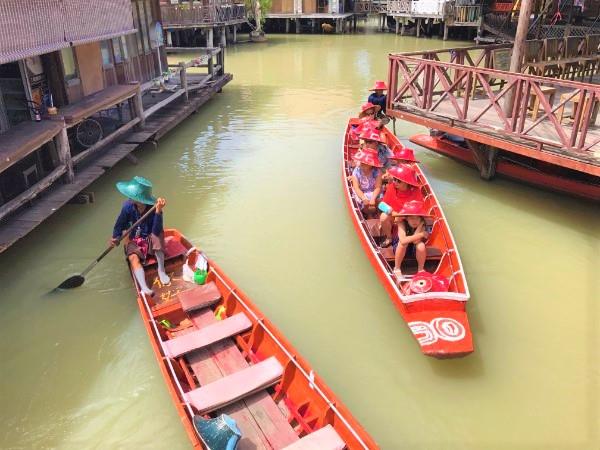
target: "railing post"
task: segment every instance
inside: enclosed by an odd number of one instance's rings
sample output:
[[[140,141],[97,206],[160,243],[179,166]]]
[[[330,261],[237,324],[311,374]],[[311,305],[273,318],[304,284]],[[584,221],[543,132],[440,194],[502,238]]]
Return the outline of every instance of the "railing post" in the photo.
[[[143,104],[141,92],[141,88],[138,84],[135,96],[132,98],[136,116],[141,120],[136,128],[139,129],[143,128],[145,124],[145,120],[143,108]]]
[[[180,62],[179,64],[180,70],[179,70],[181,86],[184,89],[185,93],[185,102],[189,101],[189,95],[188,88],[187,75],[186,66],[185,62]]]
[[[212,50],[214,49],[210,48],[208,50],[209,54],[208,63],[208,74],[212,77],[214,74],[214,67]]]

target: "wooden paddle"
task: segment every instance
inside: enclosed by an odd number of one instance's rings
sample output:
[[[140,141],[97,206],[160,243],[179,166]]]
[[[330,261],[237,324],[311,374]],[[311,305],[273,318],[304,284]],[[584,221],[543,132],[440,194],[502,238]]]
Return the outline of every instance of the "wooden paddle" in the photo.
[[[85,281],[85,275],[95,267],[112,249],[118,245],[125,236],[128,236],[131,231],[142,222],[155,210],[156,206],[155,205],[143,215],[128,229],[118,238],[116,243],[114,246],[110,246],[78,275],[74,275],[62,282],[56,289],[61,290],[75,288],[81,286]]]

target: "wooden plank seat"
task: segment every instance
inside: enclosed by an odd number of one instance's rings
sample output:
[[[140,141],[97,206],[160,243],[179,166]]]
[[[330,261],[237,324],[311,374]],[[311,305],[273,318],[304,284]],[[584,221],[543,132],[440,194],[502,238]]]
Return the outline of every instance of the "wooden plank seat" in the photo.
[[[221,321],[207,326],[199,330],[178,336],[163,343],[163,349],[166,356],[174,358],[205,347],[227,338],[231,337],[251,328],[252,324],[244,313],[238,313]]]
[[[178,298],[181,304],[183,311],[188,312],[198,310],[213,305],[221,299],[221,294],[215,283],[212,281],[204,285],[199,285],[195,286],[191,289],[179,293]]]
[[[332,426],[328,424],[324,427],[316,431],[305,436],[298,441],[284,448],[284,450],[342,450],[347,447],[344,442]]]
[[[428,260],[432,260],[441,259],[443,254],[441,250],[436,247],[428,246],[426,247],[427,257]],[[394,252],[392,246],[383,248],[379,248],[380,253],[385,259],[389,261],[393,261],[395,257]],[[409,259],[408,257],[405,259]]]
[[[264,389],[277,383],[281,378],[283,374],[283,367],[275,357],[271,357],[258,363],[193,390],[184,394],[187,401],[202,414],[214,411],[251,395],[256,392]]]
[[[165,239],[165,261],[172,259],[177,258],[186,254],[187,250],[177,239],[172,236],[166,236]],[[153,256],[149,255],[144,262],[144,267],[156,264],[156,260]]]

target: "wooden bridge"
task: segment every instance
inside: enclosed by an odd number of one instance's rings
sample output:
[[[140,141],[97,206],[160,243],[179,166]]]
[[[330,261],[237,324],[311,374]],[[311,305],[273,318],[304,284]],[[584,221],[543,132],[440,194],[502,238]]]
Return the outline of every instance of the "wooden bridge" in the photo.
[[[600,85],[573,80],[577,78],[596,80],[598,69],[598,51],[594,49],[576,65],[562,73],[567,79],[550,78],[527,74],[509,72],[507,62],[510,58],[511,46],[503,45],[483,46],[389,55],[389,89],[387,113],[395,117],[460,136],[472,142],[521,155],[558,166],[600,177],[600,128],[596,124],[600,102]]]

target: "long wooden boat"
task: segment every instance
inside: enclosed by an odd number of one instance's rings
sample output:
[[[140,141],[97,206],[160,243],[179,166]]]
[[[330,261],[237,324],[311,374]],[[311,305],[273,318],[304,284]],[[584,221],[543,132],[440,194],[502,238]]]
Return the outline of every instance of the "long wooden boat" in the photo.
[[[427,244],[427,260],[425,269],[434,275],[433,280],[424,280],[419,276],[403,281],[396,280],[393,274],[394,256],[392,247],[381,248],[379,245],[383,239],[379,234],[379,219],[365,219],[352,194],[352,187],[349,178],[353,169],[352,158],[359,146],[349,133],[352,126],[357,123],[356,119],[350,119],[346,130],[343,148],[342,178],[348,209],[354,225],[363,247],[377,274],[400,313],[407,323],[424,354],[438,358],[460,357],[473,352],[473,341],[465,306],[470,296],[463,268],[455,241],[441,207],[426,177],[417,164],[413,165],[422,184],[422,191],[425,205],[433,219],[427,219],[431,230]],[[417,268],[415,260],[406,258],[402,268],[403,274],[415,274]],[[385,134],[388,146],[401,145],[394,134],[385,128],[381,131]],[[446,283],[435,283],[436,279],[443,279]]]
[[[165,231],[166,255],[166,269],[171,276],[171,283],[164,287],[158,280],[155,261],[150,258],[144,268],[147,280],[156,294],[152,297],[142,295],[133,277],[139,309],[161,371],[184,428],[194,448],[209,449],[193,424],[200,417],[207,419],[226,414],[235,420],[242,436],[237,449],[377,449],[377,445],[341,402],[279,331],[223,272],[215,262],[205,257],[177,230],[169,229]],[[209,266],[205,284],[199,285],[182,279],[184,266],[201,257]]]
[[[579,197],[597,202],[600,201],[600,180],[596,177],[579,173],[529,158],[511,154],[510,156],[502,155],[497,160],[496,173],[505,177],[549,190]],[[419,134],[411,137],[409,141],[472,167],[476,167],[472,152],[467,148],[441,137]]]

